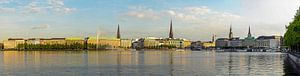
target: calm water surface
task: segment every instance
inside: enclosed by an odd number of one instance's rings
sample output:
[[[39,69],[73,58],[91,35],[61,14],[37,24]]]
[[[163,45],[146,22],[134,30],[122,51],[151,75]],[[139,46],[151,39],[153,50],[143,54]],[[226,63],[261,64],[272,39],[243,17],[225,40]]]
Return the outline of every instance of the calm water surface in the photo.
[[[2,51],[0,54],[0,76],[281,76],[286,74],[286,71],[284,69],[284,61],[286,54],[281,53],[259,52],[226,52],[204,51],[188,51],[184,52],[168,51]]]

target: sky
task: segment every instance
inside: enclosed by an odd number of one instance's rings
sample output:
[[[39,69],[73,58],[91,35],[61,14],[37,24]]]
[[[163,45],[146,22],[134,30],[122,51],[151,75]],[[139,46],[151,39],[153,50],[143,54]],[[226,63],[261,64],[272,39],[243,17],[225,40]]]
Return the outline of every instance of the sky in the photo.
[[[177,38],[183,38],[193,40],[202,40],[204,41],[211,40],[213,34],[218,38],[223,37],[228,37],[229,27],[232,26],[234,36],[242,38],[246,37],[248,32],[248,27],[251,27],[251,31],[254,37],[265,35],[283,35],[285,32],[285,25],[288,25],[292,20],[300,5],[300,0],[0,0],[0,40],[4,40],[8,38],[40,38],[63,37],[79,37],[96,36],[97,29],[101,36],[105,36],[112,37],[116,36],[116,30],[119,23],[120,26],[122,38],[132,38],[155,37],[164,38],[168,37],[170,21],[173,20],[173,26],[174,36]]]

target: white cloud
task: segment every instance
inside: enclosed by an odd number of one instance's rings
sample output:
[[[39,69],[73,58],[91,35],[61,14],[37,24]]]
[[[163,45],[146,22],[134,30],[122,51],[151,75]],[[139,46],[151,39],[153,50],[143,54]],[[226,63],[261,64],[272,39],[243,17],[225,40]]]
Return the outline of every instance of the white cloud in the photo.
[[[0,4],[9,3],[12,1],[10,0],[0,0]]]
[[[22,13],[28,14],[35,13],[45,13],[43,14],[47,13],[47,7],[43,7],[36,5],[39,3],[37,2],[32,2],[30,3],[26,6],[24,6]]]
[[[138,7],[129,7],[130,11],[126,13],[127,16],[141,19],[150,19],[154,20],[159,19],[161,18],[159,12],[155,11],[153,11],[153,9],[148,8],[140,6],[136,6]]]
[[[75,8],[70,8],[65,6],[64,1],[65,0],[48,0],[48,4],[50,5],[49,8],[56,12],[61,12],[59,13],[67,14],[72,12],[76,10]]]
[[[256,33],[258,35],[272,35],[274,34],[279,35],[283,35],[285,32],[285,25],[288,25],[292,20],[296,12],[296,10],[298,10],[300,5],[300,1],[298,0],[287,0],[289,1],[281,0],[245,0],[241,2],[241,4],[242,12],[241,12],[244,17],[246,21],[243,21],[244,24],[253,25],[251,26],[256,27],[256,32],[253,33]]]
[[[64,3],[64,0],[35,0],[29,1],[28,5],[27,3],[19,3],[19,1],[15,0],[17,1],[9,0],[0,0],[0,4],[7,4],[5,5],[12,4],[21,4],[17,6],[19,7],[11,7],[7,6],[3,7],[0,7],[0,13],[13,13],[11,12],[26,14],[44,14],[53,13],[64,14],[68,14],[73,12],[76,11],[76,8],[67,7]]]
[[[241,16],[233,14],[226,12],[221,12],[212,10],[205,6],[200,6],[202,7],[187,7],[175,9],[173,9],[166,11],[168,15],[169,16],[170,16],[177,19],[178,20],[185,21],[183,22],[190,23],[200,23],[205,24],[210,22],[214,22],[218,23],[218,22],[222,21],[221,23],[227,24],[226,23],[238,20],[242,17]]]
[[[37,29],[46,29],[50,27],[50,25],[49,24],[45,24],[43,25],[34,26],[30,29],[36,30]]]
[[[168,20],[172,18],[173,20],[174,29],[177,37],[190,38],[195,40],[198,39],[205,40],[203,39],[208,40],[207,38],[212,38],[210,37],[212,34],[216,34],[219,36],[226,36],[228,29],[232,21],[233,22],[237,22],[244,18],[243,17],[239,15],[230,13],[229,12],[219,11],[214,10],[209,8],[205,6],[196,7],[192,6],[194,7],[190,7],[174,8],[168,9],[156,10],[144,7],[141,7],[131,8],[129,12],[127,12],[128,16],[133,17],[139,19],[152,19],[149,17],[157,17],[160,19],[164,19]],[[151,33],[156,33],[161,34],[161,32],[166,32],[164,31],[158,31],[161,30],[168,30],[168,24],[166,24],[166,28],[164,29],[154,30],[153,29]],[[165,25],[155,24],[153,25],[158,25],[161,27],[165,27]],[[202,37],[198,37],[195,35],[198,35]],[[162,20],[158,20],[156,21],[160,21]],[[163,23],[167,23],[169,22],[165,22]],[[158,35],[156,36],[160,36],[162,35]]]
[[[16,9],[12,8],[0,7],[0,13],[12,13],[16,12]]]
[[[260,22],[272,24],[275,22],[282,22],[286,23],[289,21],[291,21],[295,14],[297,9],[299,8],[300,2],[299,0],[287,0],[289,1],[281,0],[246,0],[242,1],[242,14],[248,19],[246,20],[251,20],[252,22],[256,22],[256,23]]]
[[[203,15],[207,14],[211,12],[211,9],[209,9],[205,6],[201,6],[203,7],[187,7],[183,9],[186,11],[187,11],[192,14],[199,15]]]

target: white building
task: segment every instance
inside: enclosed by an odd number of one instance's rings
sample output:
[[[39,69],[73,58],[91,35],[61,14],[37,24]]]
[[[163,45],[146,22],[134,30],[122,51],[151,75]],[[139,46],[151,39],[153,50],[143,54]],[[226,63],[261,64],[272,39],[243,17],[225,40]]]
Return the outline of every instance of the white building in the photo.
[[[282,36],[260,36],[256,39],[255,46],[255,47],[269,49],[279,49],[281,45],[282,41]]]

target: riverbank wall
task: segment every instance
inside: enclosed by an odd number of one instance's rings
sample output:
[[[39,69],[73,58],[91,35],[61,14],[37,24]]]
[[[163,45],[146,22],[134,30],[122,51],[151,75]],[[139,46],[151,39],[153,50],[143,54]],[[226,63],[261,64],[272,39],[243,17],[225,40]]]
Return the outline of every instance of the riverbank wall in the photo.
[[[300,76],[300,54],[298,53],[288,53],[288,59],[287,57],[289,64],[290,62],[290,65],[293,69],[294,72],[298,74],[298,76]]]

